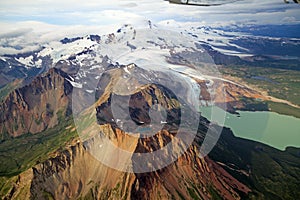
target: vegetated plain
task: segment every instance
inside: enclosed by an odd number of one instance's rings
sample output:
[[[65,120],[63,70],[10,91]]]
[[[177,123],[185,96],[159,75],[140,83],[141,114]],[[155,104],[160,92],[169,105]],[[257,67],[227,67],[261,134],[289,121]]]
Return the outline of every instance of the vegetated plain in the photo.
[[[219,69],[224,76],[243,82],[249,86],[254,88],[273,97],[284,100],[288,101],[293,104],[300,107],[300,70],[290,70],[267,67],[240,66],[233,65],[231,66],[222,67]],[[294,116],[300,118],[300,108],[295,107],[287,104],[283,102],[278,102],[268,101],[267,103],[270,110],[282,114]]]

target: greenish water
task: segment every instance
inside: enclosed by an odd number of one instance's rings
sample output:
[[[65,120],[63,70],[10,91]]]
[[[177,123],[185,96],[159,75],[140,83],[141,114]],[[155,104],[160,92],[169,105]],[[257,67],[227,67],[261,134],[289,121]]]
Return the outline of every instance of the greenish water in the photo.
[[[216,120],[214,121],[222,125],[224,122],[224,126],[231,128],[235,136],[261,142],[267,144],[283,151],[287,146],[300,147],[300,119],[291,116],[283,115],[277,113],[271,112],[262,111],[257,112],[239,111],[240,115],[236,115],[228,113],[226,113],[225,122],[220,121]],[[203,116],[210,120],[216,118],[211,116],[212,108],[215,115],[219,115],[224,116],[224,112],[221,108],[215,107],[200,107]]]

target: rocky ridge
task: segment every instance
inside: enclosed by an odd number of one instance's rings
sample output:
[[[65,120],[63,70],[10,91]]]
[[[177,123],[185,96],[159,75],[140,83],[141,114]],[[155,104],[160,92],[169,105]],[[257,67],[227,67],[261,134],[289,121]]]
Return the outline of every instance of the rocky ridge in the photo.
[[[72,86],[67,79],[69,76],[65,73],[55,68],[52,68],[43,76],[36,77],[30,84],[15,90],[9,94],[0,106],[1,111],[0,118],[0,127],[2,138],[5,134],[9,137],[16,137],[26,133],[31,133],[33,134],[41,132],[47,128],[51,128],[58,124],[60,119],[69,114],[70,104],[70,95],[72,91]]]

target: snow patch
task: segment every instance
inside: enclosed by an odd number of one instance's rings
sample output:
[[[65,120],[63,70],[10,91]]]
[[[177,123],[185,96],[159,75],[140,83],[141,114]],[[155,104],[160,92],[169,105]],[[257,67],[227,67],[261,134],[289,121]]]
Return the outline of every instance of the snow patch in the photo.
[[[123,68],[126,73],[130,74],[132,73],[128,70],[128,66],[127,66]]]
[[[65,80],[69,81],[72,86],[76,88],[80,88],[81,89],[83,87],[81,83],[77,83],[68,79]]]
[[[25,57],[16,58],[17,61],[23,64],[27,67],[32,67],[34,65],[33,61],[33,57],[31,54],[31,56],[24,58]]]
[[[74,78],[73,77],[69,75],[68,78],[72,79],[70,80],[74,82]]]

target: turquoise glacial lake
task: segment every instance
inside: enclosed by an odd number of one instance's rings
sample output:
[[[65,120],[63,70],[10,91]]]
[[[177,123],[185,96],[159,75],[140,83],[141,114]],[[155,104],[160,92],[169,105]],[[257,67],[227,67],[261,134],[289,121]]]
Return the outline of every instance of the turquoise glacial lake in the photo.
[[[266,144],[281,150],[285,150],[285,148],[289,146],[296,147],[300,147],[300,119],[291,116],[283,115],[274,112],[260,111],[253,112],[247,111],[238,111],[239,115],[233,114],[228,113],[217,107],[213,106],[214,107],[200,107],[201,114],[208,119],[226,127],[231,128],[235,136],[238,137],[256,141]],[[225,116],[225,122],[224,118],[221,120],[211,115],[213,109],[214,115]],[[216,120],[211,120],[215,118]]]

